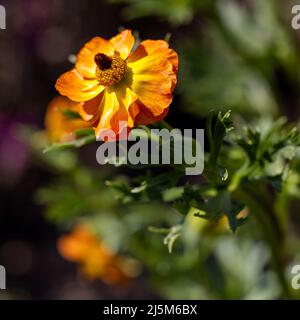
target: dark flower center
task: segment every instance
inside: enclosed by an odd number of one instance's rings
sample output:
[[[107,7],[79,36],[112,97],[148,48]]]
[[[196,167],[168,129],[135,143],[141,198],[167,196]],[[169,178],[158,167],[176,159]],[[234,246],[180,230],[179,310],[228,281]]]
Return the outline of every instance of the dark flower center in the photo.
[[[106,55],[102,53],[98,53],[94,58],[94,60],[99,69],[104,70],[111,69],[112,59]]]
[[[108,56],[102,53],[95,54],[94,60],[97,66],[96,71],[96,77],[99,83],[104,86],[109,87],[121,81],[125,77],[127,70],[127,64],[125,60],[121,58],[119,52],[114,52],[114,56]]]

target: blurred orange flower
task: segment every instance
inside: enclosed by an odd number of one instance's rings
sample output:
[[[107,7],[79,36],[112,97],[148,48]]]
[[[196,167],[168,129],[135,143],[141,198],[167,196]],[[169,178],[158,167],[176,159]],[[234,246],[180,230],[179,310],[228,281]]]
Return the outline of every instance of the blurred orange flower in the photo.
[[[132,52],[135,40],[130,30],[125,30],[109,40],[99,37],[95,37],[82,48],[77,56],[77,62],[74,69],[65,73],[57,80],[56,87],[62,96],[66,96],[73,101],[77,102],[80,114],[84,120],[93,122],[97,139],[102,139],[105,130],[112,129],[117,135],[121,133],[123,129],[127,130],[139,124],[148,124],[159,121],[165,117],[173,97],[173,92],[177,81],[178,59],[176,52],[171,49],[166,41],[160,40],[147,40],[140,43],[136,50]],[[125,124],[122,128],[120,123]]]
[[[47,108],[45,119],[45,125],[48,137],[51,142],[65,142],[73,140],[76,138],[74,132],[74,131],[85,128],[91,127],[91,123],[85,121],[80,118],[76,118],[76,113],[78,109],[77,103],[72,101],[65,97],[60,96],[53,99],[49,104]],[[75,117],[72,118],[72,112],[74,112]]]
[[[118,256],[102,243],[91,231],[86,225],[79,225],[68,235],[62,236],[58,241],[58,249],[61,255],[66,259],[80,264],[82,273],[89,279],[100,279],[109,284],[123,284],[137,275],[138,271],[137,263],[123,257]]]

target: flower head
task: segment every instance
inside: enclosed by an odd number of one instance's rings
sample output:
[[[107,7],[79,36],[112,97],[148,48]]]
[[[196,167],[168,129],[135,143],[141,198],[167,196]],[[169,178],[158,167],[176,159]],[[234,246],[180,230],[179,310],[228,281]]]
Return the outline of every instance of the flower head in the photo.
[[[58,242],[58,249],[61,255],[66,259],[80,264],[82,273],[89,279],[100,279],[109,284],[121,284],[126,282],[131,278],[137,275],[138,268],[136,263],[131,260],[118,256],[113,252],[98,239],[86,225],[79,225],[73,230],[71,234],[62,236]]]
[[[77,61],[74,68],[61,76],[56,83],[56,87],[60,94],[78,103],[78,110],[84,120],[91,121],[96,133],[96,137],[101,141],[106,130],[112,130],[118,135],[123,129],[127,130],[139,124],[149,124],[163,119],[166,115],[173,96],[173,92],[177,81],[178,59],[176,52],[171,49],[166,41],[158,40],[147,40],[140,43],[136,50],[132,52],[135,40],[130,30],[124,30],[116,36],[108,40],[96,36],[84,46],[77,55]],[[125,123],[127,127],[121,127],[119,123]]]

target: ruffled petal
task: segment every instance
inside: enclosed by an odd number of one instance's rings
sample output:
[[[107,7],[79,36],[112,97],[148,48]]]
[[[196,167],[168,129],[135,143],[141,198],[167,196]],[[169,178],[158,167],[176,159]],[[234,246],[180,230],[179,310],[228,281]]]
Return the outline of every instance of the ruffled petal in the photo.
[[[100,85],[97,80],[88,80],[83,77],[76,69],[74,69],[65,73],[57,80],[56,84],[56,88],[62,96],[66,96],[70,99],[76,102],[88,101],[94,98],[104,90],[104,87]]]
[[[128,67],[131,71],[131,88],[137,95],[140,101],[149,111],[154,116],[159,116],[163,113],[165,109],[169,107],[173,97],[172,93],[175,87],[177,79],[178,60],[177,55],[174,51],[168,48],[168,44],[164,41],[159,41],[148,40],[142,42],[134,53],[127,59]]]
[[[172,101],[172,90],[173,84],[171,78],[164,75],[156,74],[158,75],[154,75],[134,74],[133,77],[133,82],[131,88],[138,97],[139,101],[155,116],[162,114],[165,109],[168,108]]]
[[[100,37],[94,37],[92,40],[85,44],[86,45],[82,48],[77,56],[77,61],[75,67],[80,74],[84,77],[90,79],[95,79],[96,65],[94,59],[95,55],[99,53],[105,54],[109,56],[114,54],[115,49],[111,42]]]
[[[134,126],[134,120],[131,116],[129,109],[130,105],[134,103],[137,99],[136,94],[128,87],[124,85],[120,85],[110,89],[105,89],[103,97],[100,106],[99,116],[99,120],[95,129],[96,133],[96,137],[100,140],[104,140],[103,137],[107,134],[107,130],[112,130],[118,139],[119,139],[123,132],[125,139],[127,131]]]
[[[84,120],[88,121],[92,121],[96,120],[99,115],[100,110],[100,106],[103,96],[104,91],[101,92],[101,93],[91,100],[84,102],[80,103],[79,106],[79,113]]]
[[[140,101],[136,101],[130,106],[129,110],[131,117],[134,121],[135,125],[148,125],[162,120],[167,116],[169,109],[170,108],[166,108],[163,112],[163,113],[157,116],[154,116]]]
[[[135,40],[133,35],[132,34],[131,30],[124,30],[116,36],[110,39],[110,41],[114,47],[120,54],[121,58],[126,59],[129,55],[134,45]]]
[[[165,56],[172,64],[175,72],[177,72],[178,68],[178,57],[177,53],[173,50],[169,48],[169,44],[166,41],[162,40],[145,40],[140,43],[138,47],[131,55],[128,59],[128,62],[131,63],[136,61],[156,52],[159,52]]]

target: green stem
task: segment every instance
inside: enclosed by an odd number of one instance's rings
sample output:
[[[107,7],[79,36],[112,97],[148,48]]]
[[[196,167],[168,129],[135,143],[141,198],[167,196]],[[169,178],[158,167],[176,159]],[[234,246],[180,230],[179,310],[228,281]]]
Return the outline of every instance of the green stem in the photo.
[[[162,127],[168,129],[170,131],[172,131],[174,128],[167,122],[163,120],[161,120],[160,123]]]

